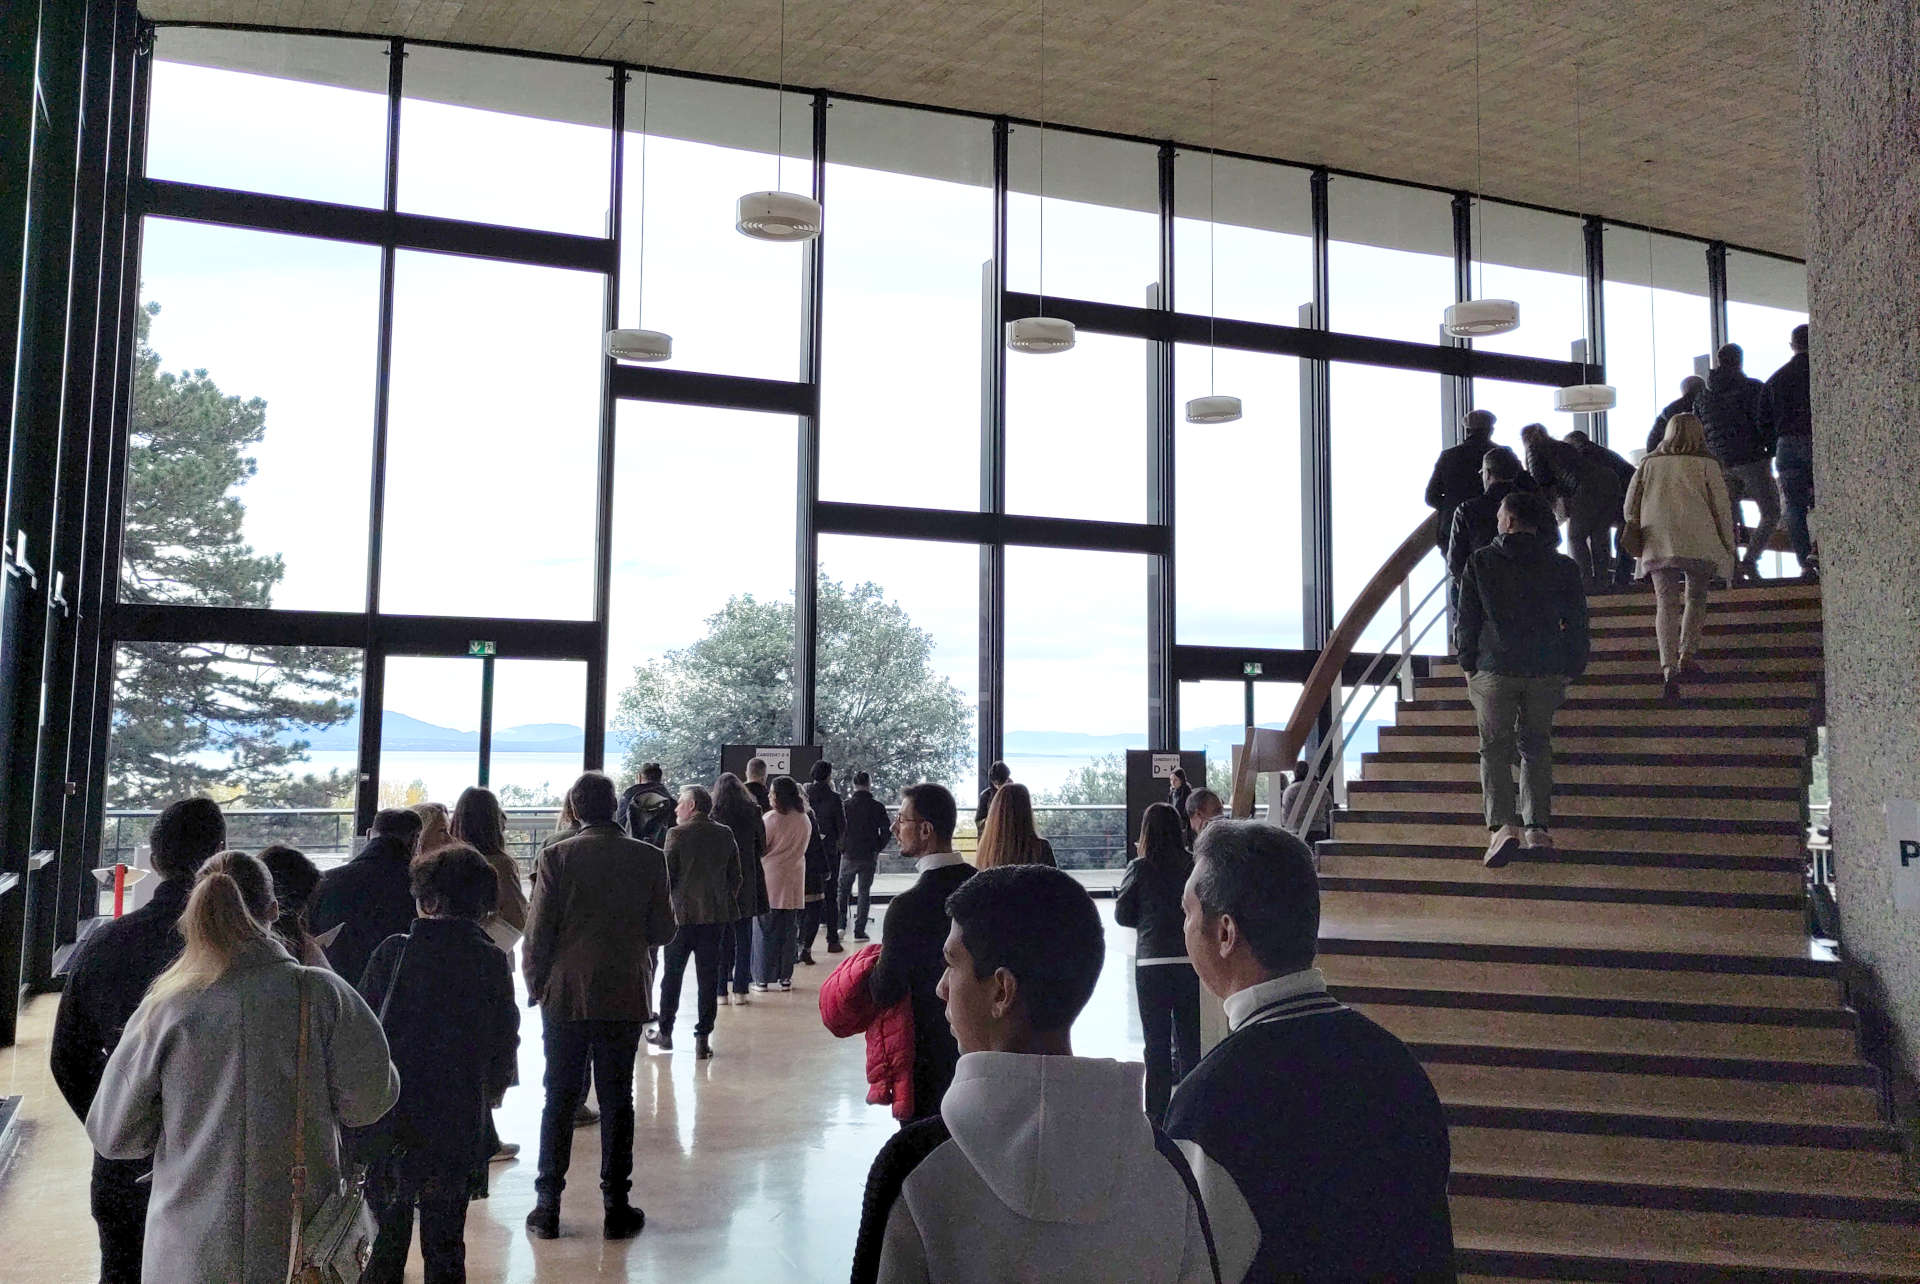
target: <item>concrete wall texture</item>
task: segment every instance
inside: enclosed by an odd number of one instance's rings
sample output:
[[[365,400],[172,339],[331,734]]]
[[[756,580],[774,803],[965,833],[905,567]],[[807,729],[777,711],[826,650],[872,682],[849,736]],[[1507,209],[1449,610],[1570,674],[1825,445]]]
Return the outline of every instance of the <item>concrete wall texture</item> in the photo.
[[[1818,535],[1823,563],[1830,768],[1840,907],[1847,950],[1865,967],[1892,1021],[1899,1060],[1920,1077],[1920,916],[1896,914],[1882,805],[1888,798],[1920,798],[1920,6],[1913,0],[1821,0],[1808,6],[1809,274]]]

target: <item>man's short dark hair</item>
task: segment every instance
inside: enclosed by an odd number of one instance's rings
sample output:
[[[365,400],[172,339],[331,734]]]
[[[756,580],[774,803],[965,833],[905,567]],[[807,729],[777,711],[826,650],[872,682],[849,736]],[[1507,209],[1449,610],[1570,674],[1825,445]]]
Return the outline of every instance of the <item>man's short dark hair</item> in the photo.
[[[810,771],[810,779],[816,783],[825,783],[830,781],[833,773],[833,767],[830,762],[823,760],[814,764]]]
[[[1224,802],[1218,793],[1210,788],[1203,787],[1196,790],[1189,796],[1187,809],[1189,816],[1197,812],[1202,812],[1215,808],[1224,810]]]
[[[957,807],[952,794],[943,786],[929,782],[922,782],[908,787],[902,791],[902,801],[912,803],[920,819],[930,824],[941,841],[950,841],[957,826]]]
[[[691,799],[696,814],[703,816],[710,816],[713,809],[713,798],[711,792],[699,785],[687,785],[682,788],[681,796]]]
[[[1466,435],[1470,437],[1490,434],[1494,429],[1496,418],[1492,411],[1482,409],[1468,411],[1462,421]]]
[[[202,796],[176,801],[165,808],[153,824],[149,833],[150,861],[153,869],[164,879],[191,877],[204,861],[226,847],[226,829],[222,812],[213,800]]]
[[[659,762],[647,762],[642,764],[639,774],[642,783],[660,783],[663,778],[663,768]]]
[[[1729,342],[1721,346],[1717,351],[1715,361],[1716,366],[1742,367],[1744,358],[1744,351],[1740,344]]]
[[[1004,761],[996,761],[989,766],[988,777],[989,782],[995,785],[1002,785],[1011,780],[1011,770]]]
[[[1072,876],[1054,868],[1032,864],[994,867],[973,875],[948,898],[946,908],[972,957],[976,979],[986,979],[1003,967],[1018,980],[1018,991],[1034,1031],[1047,1032],[1067,1030],[1092,996],[1104,959],[1104,937],[1099,915],[1089,894]]]
[[[617,809],[618,797],[614,782],[603,773],[589,771],[579,776],[568,791],[568,800],[575,818],[583,825],[606,824],[612,821]]]
[[[420,815],[409,808],[391,808],[377,812],[371,827],[372,834],[394,838],[410,849],[416,844],[423,828],[423,823]]]
[[[1591,444],[1591,437],[1583,430],[1576,429],[1568,432],[1563,436],[1563,441],[1583,447]]]
[[[853,788],[862,789],[870,788],[871,782],[870,774],[863,770],[854,772],[852,779]]]
[[[1507,495],[1502,501],[1502,507],[1512,513],[1515,521],[1537,533],[1552,531],[1557,532],[1558,523],[1548,502],[1537,493],[1515,491]]]
[[[1281,828],[1256,821],[1222,819],[1209,825],[1195,842],[1194,892],[1208,921],[1229,913],[1261,965],[1278,975],[1310,967],[1315,957],[1320,916],[1320,897],[1312,854],[1301,840]]]
[[[1810,332],[1808,324],[1803,323],[1794,327],[1790,335],[1790,347],[1796,352],[1808,350],[1809,345]]]
[[[1482,469],[1485,474],[1499,481],[1514,481],[1521,473],[1521,462],[1518,456],[1511,448],[1504,446],[1496,446],[1487,451],[1482,460]]]
[[[497,908],[499,892],[499,877],[487,860],[472,846],[462,843],[452,843],[416,858],[410,867],[412,893],[417,901],[434,903],[437,913],[459,918],[478,919]]]

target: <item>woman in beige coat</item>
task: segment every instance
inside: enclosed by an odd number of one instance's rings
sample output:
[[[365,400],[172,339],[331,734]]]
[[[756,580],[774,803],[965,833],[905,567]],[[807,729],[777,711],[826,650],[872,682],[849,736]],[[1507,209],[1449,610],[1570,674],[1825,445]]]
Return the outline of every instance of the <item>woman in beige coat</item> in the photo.
[[[1733,509],[1723,469],[1707,447],[1703,423],[1692,413],[1680,413],[1670,418],[1660,447],[1641,462],[1632,479],[1623,505],[1629,541],[1637,534],[1638,575],[1652,579],[1656,602],[1656,632],[1666,699],[1678,698],[1680,677],[1699,672],[1697,654],[1703,627],[1710,581],[1715,575],[1731,579],[1737,564]]]

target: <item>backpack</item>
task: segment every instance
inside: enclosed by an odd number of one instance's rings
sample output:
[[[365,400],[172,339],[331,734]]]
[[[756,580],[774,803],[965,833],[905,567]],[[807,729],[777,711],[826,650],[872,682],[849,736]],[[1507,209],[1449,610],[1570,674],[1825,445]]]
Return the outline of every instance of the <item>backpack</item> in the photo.
[[[676,803],[673,799],[651,790],[636,793],[630,798],[626,811],[626,827],[631,838],[663,847],[668,832],[675,824]]]

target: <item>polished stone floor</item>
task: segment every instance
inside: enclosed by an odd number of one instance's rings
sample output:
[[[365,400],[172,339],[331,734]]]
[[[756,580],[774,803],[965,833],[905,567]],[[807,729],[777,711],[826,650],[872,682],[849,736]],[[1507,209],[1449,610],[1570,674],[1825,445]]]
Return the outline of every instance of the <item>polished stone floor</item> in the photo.
[[[845,1280],[868,1164],[895,1127],[885,1109],[865,1105],[864,1040],[834,1040],[819,1023],[816,992],[833,958],[821,954],[821,967],[798,969],[793,993],[756,995],[748,1008],[722,1008],[714,1040],[716,1059],[696,1064],[691,1054],[692,977],[682,1006],[684,1045],[669,1055],[644,1049],[636,1077],[635,1201],[648,1212],[647,1230],[634,1241],[606,1244],[599,1233],[597,1128],[577,1130],[560,1240],[533,1242],[521,1224],[532,1200],[542,1064],[537,1015],[528,1012],[522,1032],[521,1085],[510,1091],[497,1123],[504,1138],[524,1145],[524,1161],[493,1165],[491,1197],[470,1206],[467,1235],[469,1274],[474,1281],[632,1280],[798,1282]],[[24,1097],[15,1152],[0,1161],[0,1280],[61,1284],[93,1280],[98,1259],[86,1203],[90,1145],[46,1073],[46,1054],[57,998],[43,995],[28,1003],[16,1047],[0,1052],[0,1094]],[[1139,1059],[1139,1031],[1131,984],[1132,931],[1112,927],[1112,901],[1102,900],[1109,952],[1096,995],[1075,1030],[1076,1052]],[[407,1279],[421,1278],[416,1252]]]

